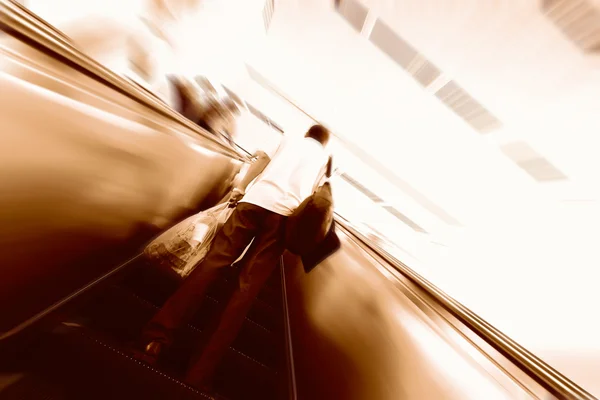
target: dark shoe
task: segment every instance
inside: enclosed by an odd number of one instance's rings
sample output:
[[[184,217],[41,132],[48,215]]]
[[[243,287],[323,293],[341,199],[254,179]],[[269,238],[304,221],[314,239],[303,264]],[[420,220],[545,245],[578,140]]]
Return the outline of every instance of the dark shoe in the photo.
[[[152,341],[145,346],[143,350],[140,350],[136,348],[133,348],[131,353],[132,357],[139,361],[140,361],[152,366],[156,366],[163,347],[162,343]]]

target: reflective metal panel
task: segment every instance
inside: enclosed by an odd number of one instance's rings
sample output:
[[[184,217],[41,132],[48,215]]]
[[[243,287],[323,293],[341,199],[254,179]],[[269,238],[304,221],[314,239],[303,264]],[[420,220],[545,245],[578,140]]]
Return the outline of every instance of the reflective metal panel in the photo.
[[[290,255],[285,258],[293,354],[299,399],[454,399],[459,400],[553,398],[550,394],[526,374],[506,363],[499,353],[495,353],[471,333],[461,330],[458,323],[447,311],[438,309],[408,282],[403,282],[376,255],[370,254],[350,236],[342,235],[343,249],[309,274],[305,274],[299,261]]]
[[[156,231],[200,206],[208,206],[224,196],[240,166],[240,162],[222,153],[212,141],[190,133],[173,121],[141,107],[127,107],[132,102],[122,94],[89,80],[77,80],[77,72],[67,77],[70,67],[54,64],[66,77],[47,69],[42,58],[19,59],[4,52],[0,72],[0,119],[2,126],[0,147],[0,336],[33,317],[57,301],[106,272],[110,264],[98,262],[103,258],[118,260],[116,250],[142,232]]]

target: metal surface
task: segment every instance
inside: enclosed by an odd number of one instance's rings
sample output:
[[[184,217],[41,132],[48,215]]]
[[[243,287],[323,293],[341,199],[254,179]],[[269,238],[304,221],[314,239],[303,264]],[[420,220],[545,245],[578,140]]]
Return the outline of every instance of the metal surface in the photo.
[[[241,164],[235,151],[198,134],[180,121],[98,81],[79,70],[37,53],[40,49],[30,49],[28,57],[16,52],[3,38],[0,60],[0,117],[2,124],[0,147],[0,336],[18,326],[22,326],[124,260],[127,252],[120,252],[125,244],[164,227],[200,206],[209,206],[225,195]]]
[[[557,398],[576,399],[580,400],[589,399],[595,399],[595,397],[533,354],[495,328],[477,315],[418,274],[381,247],[369,240],[357,230],[350,225],[342,222],[344,229],[350,232],[352,236],[358,239],[364,249],[370,254],[375,254],[382,264],[393,274],[394,278],[406,281],[428,295],[428,303],[437,304],[441,312],[451,316],[454,321],[453,325],[462,331],[463,336],[469,336],[469,340],[476,342],[478,347],[485,348],[485,354],[494,354],[493,358],[499,367],[525,373],[547,391]],[[502,361],[497,361],[500,354]]]
[[[590,395],[544,365],[537,368],[515,363],[512,358],[483,339],[481,332],[469,326],[439,300],[439,289],[419,285],[402,274],[376,251],[368,247],[355,236],[358,232],[341,228],[342,250],[326,261],[310,274],[305,274],[298,260],[288,254],[285,258],[292,338],[298,394],[300,399],[457,399],[594,399]],[[553,379],[557,380],[551,385],[546,384]]]
[[[29,47],[3,38],[3,47],[8,47],[20,54],[26,54],[32,52],[32,47],[43,52],[60,64],[69,64],[71,70],[75,70],[103,85],[109,87],[152,112],[157,113],[169,120],[171,123],[175,122],[186,130],[204,138],[221,152],[242,160],[247,160],[246,154],[237,151],[222,143],[213,136],[173,110],[157,98],[101,64],[75,47],[71,40],[54,28],[18,4],[11,1],[4,0],[0,2],[0,28],[8,30],[11,34],[28,43]],[[110,37],[112,27],[108,26],[102,32],[102,37]],[[35,57],[40,57],[35,52]]]

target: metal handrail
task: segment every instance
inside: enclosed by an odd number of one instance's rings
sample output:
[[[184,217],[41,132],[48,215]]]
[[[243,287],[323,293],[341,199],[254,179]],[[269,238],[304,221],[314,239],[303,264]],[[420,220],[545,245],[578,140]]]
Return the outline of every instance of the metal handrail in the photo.
[[[215,145],[224,153],[241,161],[248,162],[250,157],[237,151],[221,141],[211,134],[178,113],[156,97],[144,91],[122,76],[104,66],[83,53],[72,44],[68,38],[22,6],[9,0],[0,0],[0,28],[8,28],[8,34],[29,40],[35,45],[43,50],[50,52],[52,56],[75,67],[80,71],[93,79],[102,83],[114,89],[147,108],[164,116],[175,122]]]
[[[69,37],[59,30],[38,16],[23,5],[14,0],[9,0],[12,4],[19,8],[21,11],[47,28],[67,43],[71,43],[73,41]]]
[[[380,246],[372,242],[347,220],[340,215],[336,213],[336,223],[354,236],[366,246],[376,253],[393,267],[402,275],[423,290],[449,312],[490,345],[536,381],[547,390],[559,399],[571,400],[598,400],[594,396],[504,334],[460,303],[445,293]]]

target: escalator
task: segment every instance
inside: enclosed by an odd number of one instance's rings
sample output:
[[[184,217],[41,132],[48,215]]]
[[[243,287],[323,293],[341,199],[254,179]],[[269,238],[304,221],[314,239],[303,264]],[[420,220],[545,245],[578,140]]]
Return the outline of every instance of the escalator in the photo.
[[[149,239],[178,220],[214,204],[225,195],[248,154],[213,137],[147,93],[80,52],[73,43],[30,15],[24,8],[14,2],[0,1],[0,119],[7,133],[0,136],[1,205],[0,234],[0,398],[38,399],[139,398],[173,398],[280,399],[287,390],[281,278],[275,275],[259,297],[217,373],[212,394],[203,393],[182,383],[183,373],[237,282],[237,267],[226,268],[206,298],[195,322],[189,325],[157,369],[138,363],[128,353],[146,321],[181,282],[172,272],[155,269],[136,255]]]
[[[132,272],[124,279],[109,284],[98,294],[87,301],[73,314],[63,318],[40,337],[26,346],[23,351],[12,356],[12,371],[4,369],[4,374],[23,375],[1,392],[1,399],[114,399],[137,398],[160,399],[174,398],[189,399],[215,398],[220,399],[285,399],[287,381],[281,287],[281,276],[275,273],[258,297],[243,326],[242,330],[218,369],[214,383],[214,394],[203,393],[184,384],[182,378],[190,359],[198,349],[197,343],[202,342],[203,334],[217,318],[221,309],[237,282],[238,269],[234,267],[225,269],[206,297],[193,322],[180,332],[175,344],[164,356],[158,369],[138,362],[129,355],[130,346],[138,338],[143,326],[163,302],[178,286],[180,279],[174,274],[154,268],[138,258],[131,265]]]
[[[7,127],[0,137],[0,172],[9,171],[17,180],[3,179],[0,209],[21,211],[12,215],[0,214],[0,399],[230,399],[375,400],[556,399],[593,400],[593,396],[531,354],[362,235],[350,222],[337,218],[343,248],[308,275],[297,258],[286,253],[279,268],[257,298],[239,334],[219,366],[211,394],[186,385],[181,379],[190,360],[196,355],[238,281],[237,265],[226,268],[207,294],[196,317],[180,334],[157,368],[136,361],[129,353],[143,326],[181,282],[176,274],[145,263],[138,250],[157,232],[148,230],[151,225],[165,227],[193,212],[212,205],[227,193],[229,179],[247,158],[210,137],[171,110],[82,55],[47,31],[36,38],[35,24],[15,6],[5,9],[0,1],[0,27],[12,26],[22,40],[29,34],[29,59],[7,52],[0,69],[0,119]],[[45,150],[28,159],[32,146],[34,142]],[[36,227],[34,234],[23,228]]]
[[[594,397],[475,316],[458,311],[459,304],[446,304],[437,288],[428,288],[407,268],[393,265],[393,260],[342,220],[338,219],[343,246],[341,251],[310,274],[305,274],[297,259],[289,254],[258,296],[238,336],[217,368],[212,391],[208,393],[186,385],[182,378],[190,360],[199,349],[237,283],[239,269],[234,265],[223,269],[219,278],[211,287],[193,321],[180,332],[158,367],[152,367],[131,358],[130,350],[145,323],[182,281],[175,273],[146,263],[142,257],[135,257],[118,277],[106,280],[74,308],[58,313],[8,356],[4,352],[0,358],[0,399],[63,400],[90,399],[268,399],[379,399],[557,399],[590,400]]]

